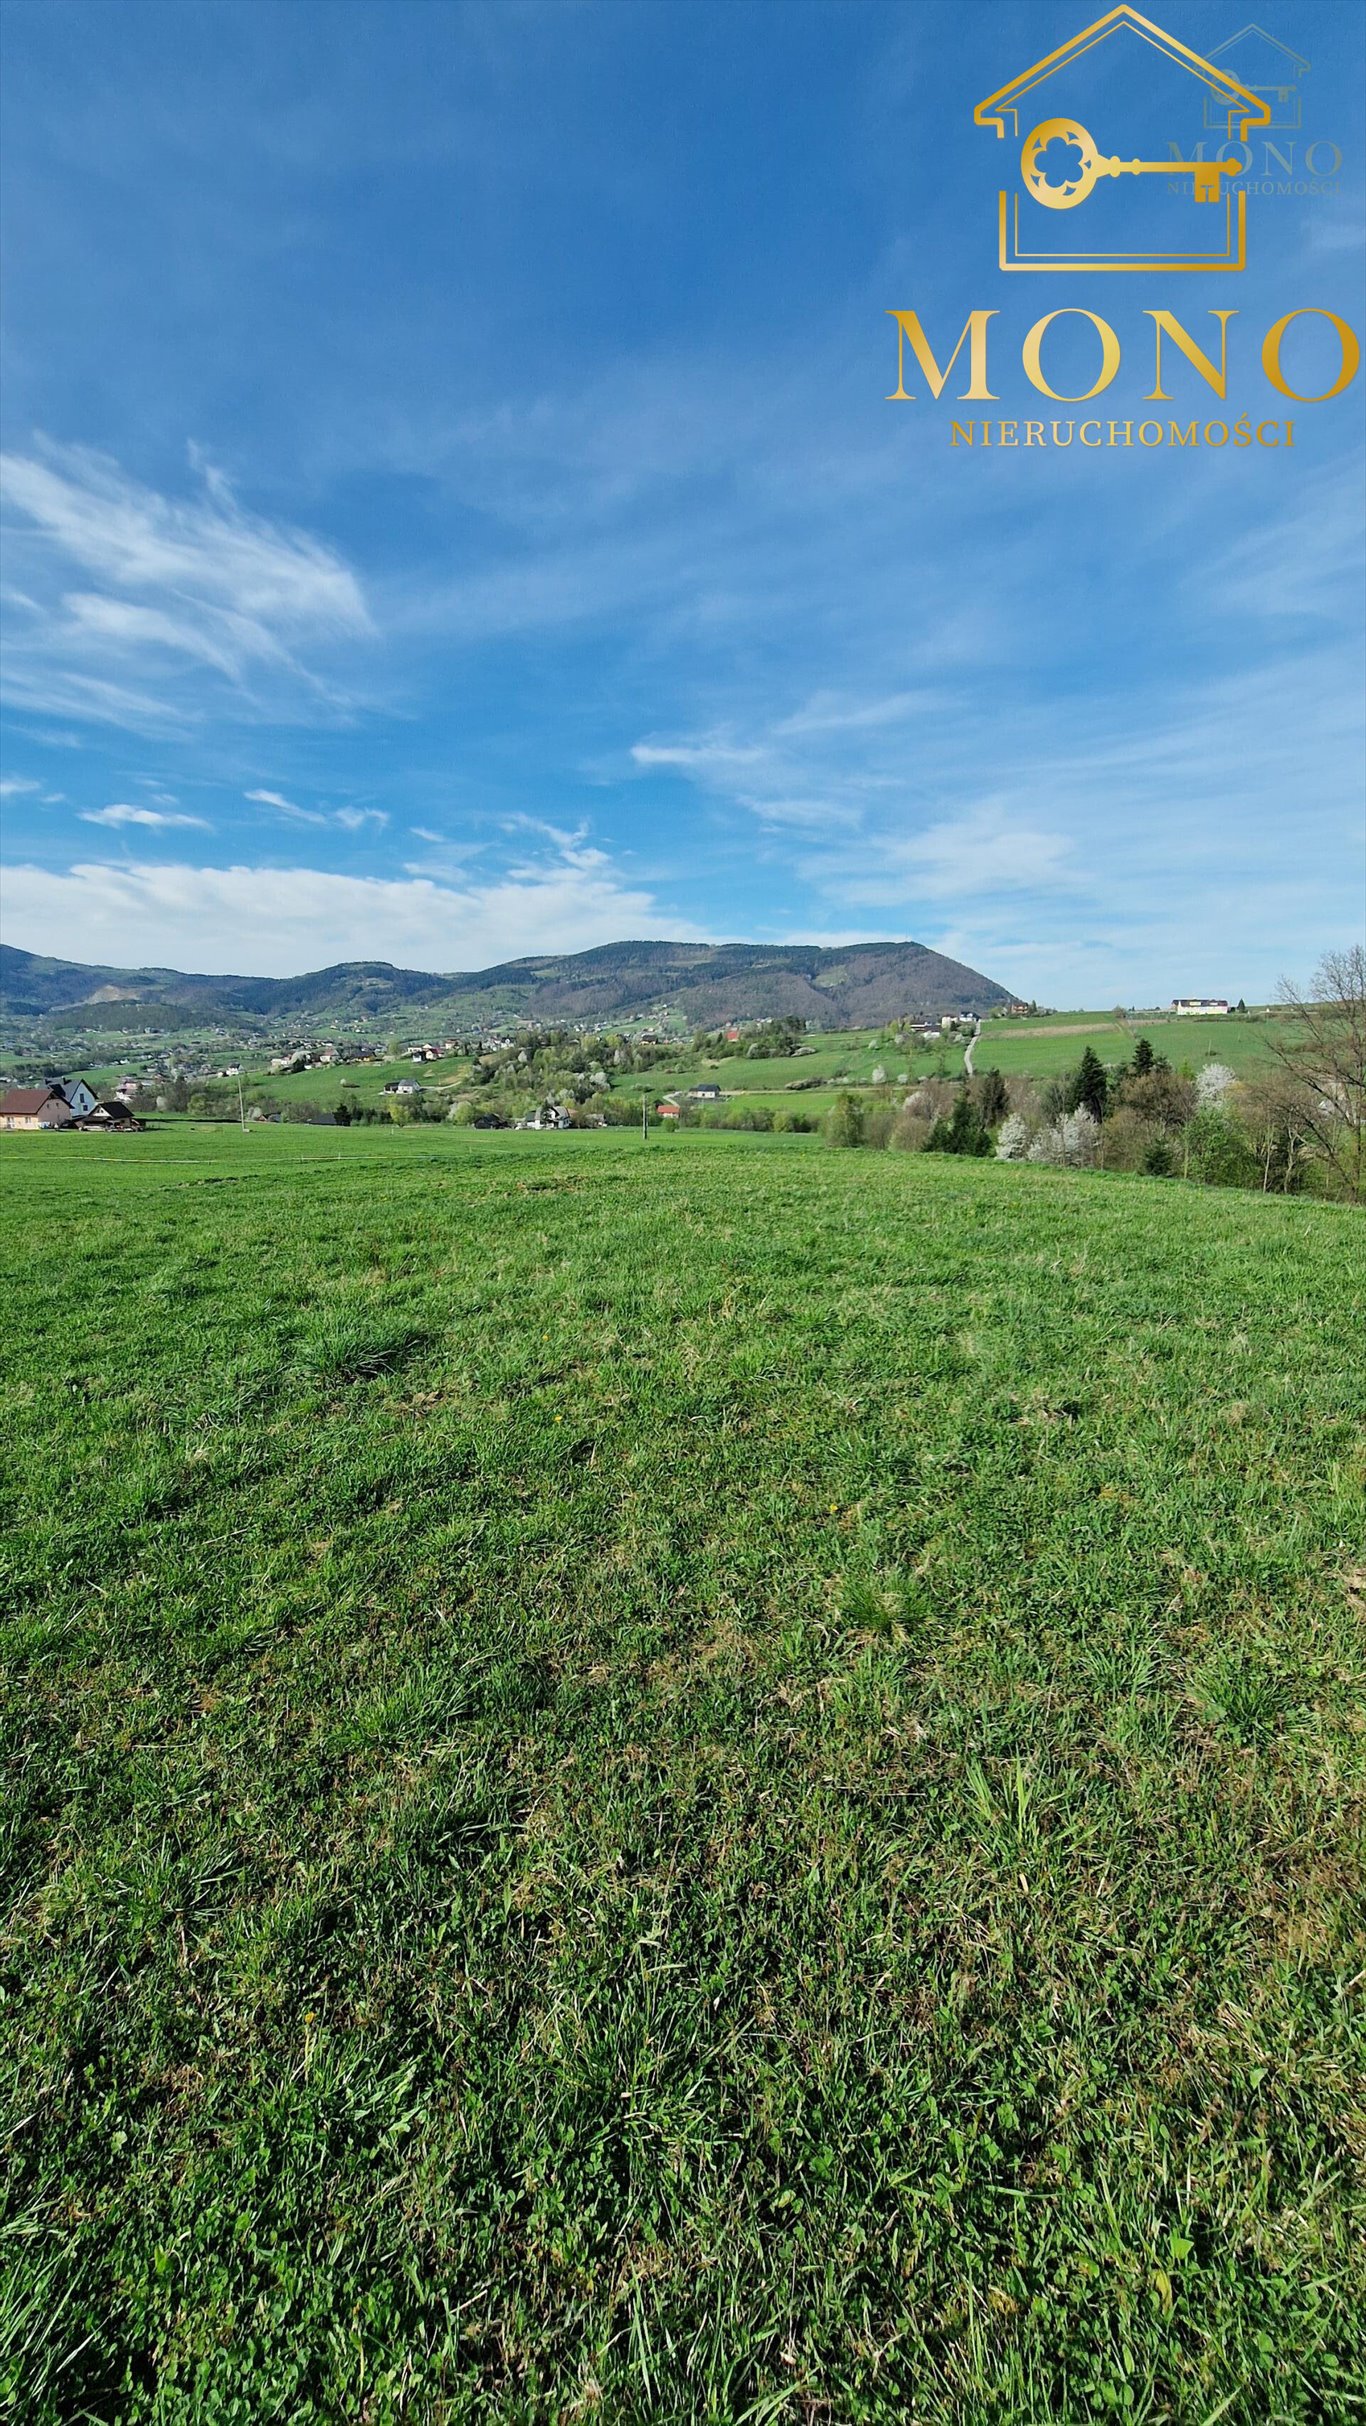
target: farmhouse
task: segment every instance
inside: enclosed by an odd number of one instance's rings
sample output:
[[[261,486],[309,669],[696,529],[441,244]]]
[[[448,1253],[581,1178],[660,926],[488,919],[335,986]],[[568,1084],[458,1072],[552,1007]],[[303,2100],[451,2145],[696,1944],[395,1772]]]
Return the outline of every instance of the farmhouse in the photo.
[[[72,1107],[61,1089],[53,1084],[36,1087],[17,1087],[9,1089],[0,1099],[0,1128],[7,1130],[47,1130],[67,1127],[73,1119]]]
[[[1229,1014],[1230,1006],[1227,1000],[1222,998],[1189,998],[1173,998],[1172,1011],[1177,1016],[1221,1016]]]
[[[72,1124],[75,1128],[85,1131],[113,1130],[122,1133],[143,1132],[146,1124],[136,1117],[129,1105],[117,1096],[110,1099],[96,1103],[92,1111],[76,1119]]]
[[[678,1101],[672,1098],[665,1098],[656,1103],[655,1111],[658,1118],[678,1120],[681,1116],[681,1107]]]

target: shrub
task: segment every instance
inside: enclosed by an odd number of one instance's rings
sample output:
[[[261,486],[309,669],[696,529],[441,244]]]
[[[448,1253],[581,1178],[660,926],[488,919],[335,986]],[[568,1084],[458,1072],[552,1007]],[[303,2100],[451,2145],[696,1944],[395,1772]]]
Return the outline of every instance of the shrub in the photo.
[[[865,1130],[865,1114],[863,1104],[849,1093],[841,1093],[826,1116],[824,1124],[824,1135],[827,1144],[836,1147],[856,1147],[864,1144]]]
[[[1212,1104],[1197,1112],[1184,1133],[1185,1163],[1190,1176],[1210,1185],[1247,1187],[1259,1185],[1260,1175],[1258,1160],[1247,1134],[1221,1109]]]
[[[969,1092],[963,1088],[949,1118],[941,1116],[935,1122],[927,1142],[926,1151],[976,1157],[988,1156],[992,1151],[991,1137]]]
[[[1130,1075],[1120,1091],[1120,1099],[1167,1132],[1174,1133],[1183,1128],[1196,1109],[1196,1094],[1193,1082],[1156,1062],[1148,1075]]]
[[[996,1154],[999,1159],[1014,1160],[1024,1159],[1028,1150],[1030,1139],[1029,1126],[1020,1113],[1010,1113],[1002,1123],[996,1142]]]
[[[902,1151],[919,1152],[924,1151],[931,1133],[932,1122],[909,1103],[904,1104],[894,1118],[889,1143],[892,1148]]]
[[[1130,1105],[1121,1104],[1110,1116],[1104,1126],[1101,1143],[1102,1158],[1106,1169],[1139,1173],[1145,1168],[1147,1155],[1154,1140],[1160,1133],[1150,1119]]]

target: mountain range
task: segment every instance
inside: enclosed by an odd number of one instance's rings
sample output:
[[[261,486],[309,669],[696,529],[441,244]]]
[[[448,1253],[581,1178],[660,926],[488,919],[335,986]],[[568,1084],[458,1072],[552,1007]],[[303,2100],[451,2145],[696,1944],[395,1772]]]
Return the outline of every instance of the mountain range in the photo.
[[[387,1021],[411,1025],[413,1012],[462,1027],[517,1018],[548,1022],[609,1022],[670,1011],[701,1027],[733,1020],[799,1015],[821,1029],[845,1028],[915,1014],[982,1013],[1009,1000],[1008,990],[971,968],[913,941],[881,941],[838,947],[627,940],[578,953],[519,959],[473,973],[429,973],[373,961],[351,961],[292,978],[195,974],[154,967],[130,968],[67,962],[0,945],[0,1005],[9,1018],[93,1024],[103,1005],[111,1026],[210,1024],[237,1016],[271,1022]]]

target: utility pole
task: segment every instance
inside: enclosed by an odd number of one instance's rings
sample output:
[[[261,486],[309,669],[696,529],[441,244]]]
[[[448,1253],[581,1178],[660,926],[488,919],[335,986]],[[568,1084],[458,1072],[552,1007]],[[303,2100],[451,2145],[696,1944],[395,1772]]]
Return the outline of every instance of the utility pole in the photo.
[[[641,1128],[642,1142],[648,1141],[648,1093],[643,1091],[641,1103],[642,1123]]]
[[[240,1067],[237,1073],[240,1123],[243,1131],[245,1133],[247,1125]]]

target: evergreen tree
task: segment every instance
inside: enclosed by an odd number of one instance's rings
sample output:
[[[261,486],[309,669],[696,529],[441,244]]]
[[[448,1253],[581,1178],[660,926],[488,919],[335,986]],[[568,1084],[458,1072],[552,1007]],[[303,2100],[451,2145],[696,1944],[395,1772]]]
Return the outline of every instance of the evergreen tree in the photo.
[[[958,1096],[951,1117],[937,1119],[926,1143],[926,1151],[977,1157],[985,1157],[993,1152],[991,1137],[969,1093],[964,1089]]]
[[[1132,1067],[1134,1075],[1141,1078],[1150,1075],[1154,1067],[1155,1057],[1152,1046],[1146,1037],[1140,1037],[1137,1044]]]
[[[1108,1080],[1104,1066],[1092,1048],[1087,1046],[1068,1088],[1067,1109],[1072,1112],[1085,1108],[1097,1122],[1103,1121],[1108,1103]]]
[[[999,1069],[993,1066],[981,1074],[977,1092],[978,1107],[981,1123],[988,1128],[996,1128],[1004,1118],[1010,1106],[1005,1078]]]

